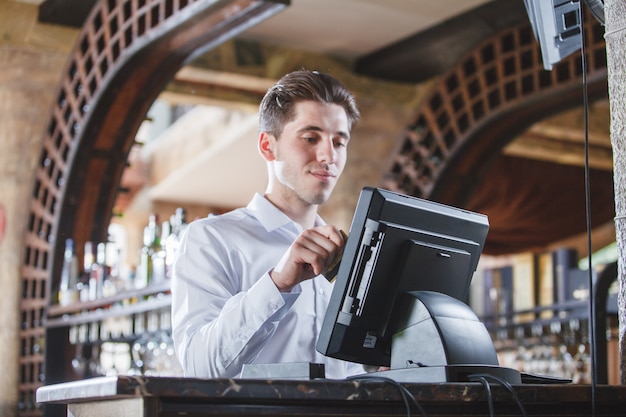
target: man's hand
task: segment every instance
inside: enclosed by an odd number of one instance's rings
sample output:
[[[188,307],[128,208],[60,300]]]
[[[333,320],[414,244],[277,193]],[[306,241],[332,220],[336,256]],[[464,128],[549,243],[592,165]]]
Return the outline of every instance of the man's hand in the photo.
[[[288,291],[300,282],[314,277],[322,273],[333,261],[336,255],[343,251],[344,243],[344,238],[338,229],[330,225],[326,225],[304,230],[297,238],[284,255],[278,264],[269,274],[280,291]]]

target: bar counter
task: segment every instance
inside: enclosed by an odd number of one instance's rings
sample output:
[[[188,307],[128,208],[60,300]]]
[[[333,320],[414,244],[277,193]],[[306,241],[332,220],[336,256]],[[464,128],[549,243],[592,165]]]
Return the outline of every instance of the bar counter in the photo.
[[[44,386],[37,390],[37,401],[44,406],[44,415],[58,415],[99,417],[104,416],[127,417],[169,416],[374,416],[389,416],[424,415],[415,402],[407,396],[406,403],[398,385],[387,381],[289,380],[209,379],[127,376],[103,377]],[[488,416],[491,402],[494,416],[523,416],[523,408],[527,416],[626,416],[626,386],[597,385],[594,394],[590,385],[556,384],[541,385],[531,384],[514,385],[513,389],[522,407],[515,401],[512,393],[500,384],[489,384],[489,390],[480,382],[462,383],[420,383],[402,384],[428,416]]]

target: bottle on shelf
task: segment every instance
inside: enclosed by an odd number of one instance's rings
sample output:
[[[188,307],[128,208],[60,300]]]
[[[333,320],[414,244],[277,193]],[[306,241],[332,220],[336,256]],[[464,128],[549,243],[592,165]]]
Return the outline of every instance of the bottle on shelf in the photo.
[[[185,209],[180,207],[175,210],[174,218],[175,220],[175,232],[178,237],[180,237],[186,228],[187,226],[187,214]]]
[[[157,283],[164,282],[168,275],[166,261],[166,254],[165,243],[170,233],[170,225],[169,221],[164,221],[161,226],[161,233],[159,237],[158,228],[153,239],[150,250],[152,259],[152,282]]]
[[[109,273],[109,277],[108,281],[110,286],[110,290],[113,294],[130,289],[128,273],[123,272],[120,252],[120,248],[117,242],[110,239],[106,243],[106,262]]]
[[[144,228],[143,235],[143,245],[140,251],[140,257],[135,279],[135,287],[139,289],[147,287],[152,282],[153,274],[153,259],[152,255],[157,245],[160,246],[158,232],[157,219],[156,215],[153,214],[149,216],[148,225]]]
[[[89,301],[91,298],[90,284],[91,272],[92,267],[95,261],[93,246],[93,244],[90,240],[84,243],[83,265],[83,269],[78,286],[79,288],[79,301],[84,302]]]
[[[151,274],[152,267],[151,262],[152,262],[151,258],[149,254],[149,248],[148,244],[149,240],[148,227],[145,227],[143,233],[143,244],[140,250],[139,258],[139,262],[136,271],[134,282],[135,288],[139,289],[144,288],[148,285],[149,278]]]
[[[185,210],[181,208],[177,208],[175,212],[169,219],[159,224],[157,215],[151,214],[148,219],[148,223],[145,227],[143,233],[143,244],[140,250],[139,257],[139,261],[134,276],[134,288],[139,289],[144,288],[153,283],[157,284],[165,281],[170,278],[174,257],[179,245],[179,238],[187,225],[186,220],[186,214]]]
[[[103,291],[104,283],[108,278],[108,268],[106,264],[106,243],[100,243],[97,245],[96,260],[91,266],[89,280],[89,300],[93,301],[103,297]]]
[[[65,306],[78,301],[78,289],[77,287],[79,275],[78,270],[78,263],[74,248],[74,243],[72,239],[67,239],[65,243],[64,259],[61,274],[60,285],[58,297],[58,301],[60,305]]]
[[[110,250],[111,242],[103,242],[98,244],[97,249],[97,262],[98,266],[102,271],[102,284],[101,297],[108,297],[116,294],[116,285],[115,281],[117,277],[112,276],[111,260],[109,256],[111,251]]]
[[[167,277],[171,278],[171,272],[174,260],[180,244],[180,239],[182,234],[187,226],[186,217],[186,211],[182,208],[177,208],[174,215],[172,215],[170,219],[171,231],[165,243],[166,253],[166,269],[168,274]]]

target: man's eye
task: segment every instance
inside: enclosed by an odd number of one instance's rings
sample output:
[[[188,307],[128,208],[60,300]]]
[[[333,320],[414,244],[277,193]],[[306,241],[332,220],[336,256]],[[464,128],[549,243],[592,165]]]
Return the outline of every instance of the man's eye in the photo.
[[[334,146],[338,148],[344,147],[347,146],[347,141],[341,140],[338,140],[334,141]]]
[[[307,142],[311,143],[315,143],[317,140],[317,138],[313,137],[304,137],[303,139]]]

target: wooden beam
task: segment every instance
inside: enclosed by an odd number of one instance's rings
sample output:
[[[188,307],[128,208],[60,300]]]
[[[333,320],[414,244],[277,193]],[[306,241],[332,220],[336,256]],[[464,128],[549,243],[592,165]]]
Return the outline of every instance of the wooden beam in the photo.
[[[172,80],[160,95],[160,98],[174,105],[202,105],[215,106],[239,110],[254,112],[258,111],[258,105],[265,93],[277,80],[248,75],[187,66],[178,71]]]
[[[584,129],[579,129],[566,126],[540,122],[533,125],[527,130],[532,134],[539,135],[553,139],[558,140],[577,143],[584,143],[586,139]],[[610,150],[612,147],[608,131],[602,132],[596,130],[590,130],[588,137],[590,145],[609,148]]]
[[[358,58],[355,63],[355,73],[396,82],[420,83],[442,74],[459,63],[467,54],[485,39],[506,28],[514,27],[529,21],[523,2],[508,0],[506,1],[490,2],[474,8],[463,14],[456,16],[429,29],[415,34]]]
[[[533,126],[502,150],[505,155],[541,160],[561,164],[580,166],[585,166],[585,133],[578,130],[565,127],[539,123]],[[613,159],[611,143],[608,136],[596,132],[589,134],[589,166],[594,169],[613,170]]]
[[[264,95],[267,91],[276,81],[275,79],[265,78],[230,72],[226,72],[189,66],[187,66],[178,71],[174,78],[174,82],[188,82],[206,84],[212,84],[235,89],[252,92],[259,94]]]

